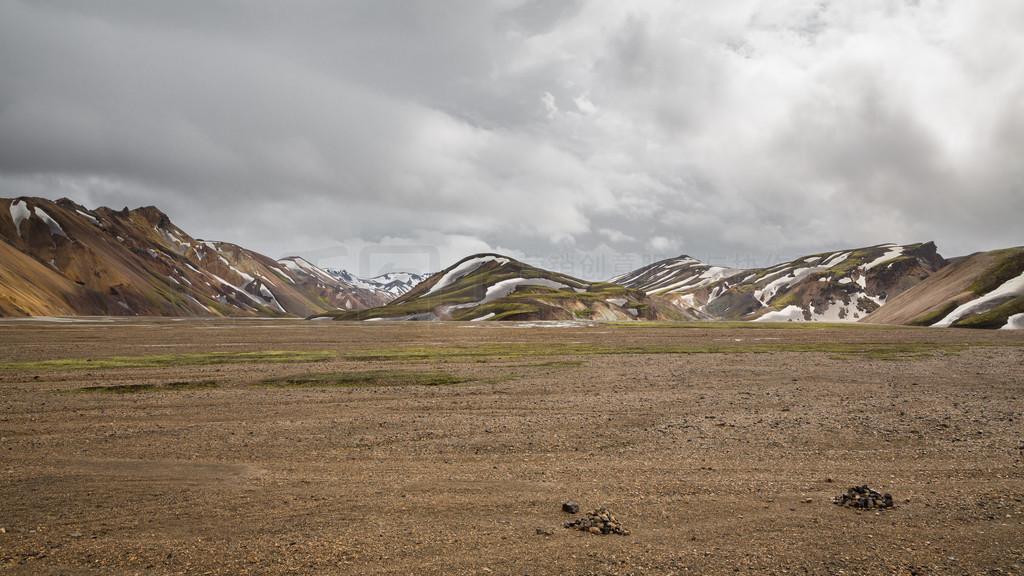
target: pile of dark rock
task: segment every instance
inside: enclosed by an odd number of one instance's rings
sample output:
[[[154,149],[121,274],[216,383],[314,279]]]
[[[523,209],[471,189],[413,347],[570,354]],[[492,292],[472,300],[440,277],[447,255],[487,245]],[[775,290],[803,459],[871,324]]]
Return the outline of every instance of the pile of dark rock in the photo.
[[[833,503],[840,506],[858,509],[886,509],[895,507],[893,497],[888,493],[883,494],[870,488],[866,485],[850,487],[845,494],[833,498]]]
[[[603,535],[611,534],[628,535],[631,533],[628,529],[624,528],[606,508],[600,507],[587,515],[565,524],[563,527]],[[572,501],[563,505],[563,511],[574,513],[578,512],[578,505]]]

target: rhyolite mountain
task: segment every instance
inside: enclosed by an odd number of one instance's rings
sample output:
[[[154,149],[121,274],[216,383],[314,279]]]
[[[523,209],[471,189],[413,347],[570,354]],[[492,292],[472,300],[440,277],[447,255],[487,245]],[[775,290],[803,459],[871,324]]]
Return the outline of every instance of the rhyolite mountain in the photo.
[[[887,304],[865,319],[868,323],[918,325],[922,326],[1024,329],[1024,247],[1011,248],[977,253],[958,259],[921,282],[890,300]]]
[[[678,305],[707,318],[732,320],[853,322],[860,320],[881,307],[890,299],[915,285],[946,265],[947,261],[938,254],[933,242],[904,245],[885,244],[863,248],[813,254],[766,268],[746,270],[733,270],[710,267],[685,257],[659,262],[621,279],[626,286],[640,288],[652,294],[670,298]]]
[[[888,244],[809,255],[765,268],[742,270],[713,267],[686,256],[664,260],[612,279],[629,287],[641,289],[653,297],[668,298],[692,315],[721,320],[856,322],[910,325],[1024,329],[1024,247],[978,253],[949,262],[939,255],[933,242],[905,245]]]
[[[340,320],[520,320],[681,320],[689,318],[667,302],[653,299],[641,291],[606,282],[589,282],[566,275],[537,268],[499,254],[478,254],[466,258],[427,279],[410,291],[385,306],[356,311],[340,311],[319,315]]]
[[[16,198],[0,201],[0,316],[105,315],[198,316],[306,316],[327,310],[363,308],[381,305],[394,298],[392,293],[366,285],[347,283],[298,257],[278,261],[233,244],[198,240],[185,233],[156,207],[118,210],[102,207],[91,211],[67,199]]]
[[[610,282],[641,290],[649,294],[661,294],[684,293],[739,273],[744,270],[709,265],[689,256],[684,255],[678,257],[659,261],[630,272],[611,278]]]

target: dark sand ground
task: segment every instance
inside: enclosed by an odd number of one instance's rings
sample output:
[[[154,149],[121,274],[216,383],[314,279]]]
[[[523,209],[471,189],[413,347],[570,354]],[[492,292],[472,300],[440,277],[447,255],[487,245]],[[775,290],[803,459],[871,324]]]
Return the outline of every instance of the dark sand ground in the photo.
[[[0,320],[0,574],[66,574],[1024,574],[1024,333],[1000,331],[686,324],[662,326],[578,325],[570,327],[431,324],[402,325],[250,320],[129,320],[64,323]],[[214,353],[329,350],[321,361],[188,365]],[[265,378],[386,370],[361,386],[258,387]],[[832,505],[831,498],[860,483],[893,495],[896,509],[864,512]],[[631,535],[597,535],[564,529],[563,524],[600,505],[609,508]],[[138,367],[140,357],[107,368],[99,360],[113,356],[147,357],[185,352],[203,355],[162,367]],[[410,371],[439,372],[465,381],[445,385],[408,385],[425,377]],[[67,368],[9,363],[68,358],[92,360]],[[560,511],[567,499],[581,503],[576,516]],[[81,390],[116,385],[135,393]]]

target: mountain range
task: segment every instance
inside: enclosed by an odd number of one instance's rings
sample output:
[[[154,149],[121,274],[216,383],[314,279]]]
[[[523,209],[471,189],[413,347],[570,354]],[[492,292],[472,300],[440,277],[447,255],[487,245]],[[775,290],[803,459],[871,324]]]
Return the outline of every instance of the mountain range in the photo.
[[[91,211],[65,198],[54,202],[39,198],[20,198],[0,202],[0,316],[102,315],[183,316],[305,316],[336,309],[359,309],[385,304],[421,281],[423,277],[387,275],[370,279],[357,278],[344,271],[324,270],[297,256],[276,260],[230,243],[194,239],[171,222],[168,216],[155,207],[117,210],[103,207]]]
[[[341,320],[653,320],[820,321],[993,328],[1024,328],[1024,246],[946,260],[932,242],[904,245],[887,244],[808,255],[770,267],[744,270],[712,266],[687,256],[663,260],[603,282],[592,282],[537,268],[500,254],[474,254],[433,275],[394,273],[363,279],[342,270],[323,269],[298,256],[276,260],[233,244],[195,239],[176,226],[156,207],[116,210],[104,207],[89,210],[67,199],[15,198],[0,201],[0,316],[146,315],[167,316],[279,316],[333,318]]]
[[[388,305],[365,310],[328,312],[319,316],[345,320],[568,320],[578,319],[599,320],[678,320],[687,319],[682,312],[668,302],[649,297],[643,291],[608,282],[589,282],[566,275],[537,268],[498,254],[479,254],[464,259],[445,270],[434,275]]]
[[[687,256],[663,260],[604,282],[589,282],[558,273],[542,270],[498,254],[478,254],[459,261],[387,305],[363,310],[332,311],[317,316],[342,320],[696,320],[846,322],[996,328],[1024,328],[1024,247],[980,253],[950,262],[938,254],[934,242],[905,245],[883,244],[869,247],[814,254],[766,268],[741,270],[711,266]]]
[[[851,250],[814,254],[766,268],[749,270],[734,270],[708,267],[686,257],[658,262],[639,271],[613,279],[626,286],[639,287],[651,293],[671,298],[681,307],[688,307],[708,318],[735,320],[782,321],[854,321],[864,318],[885,304],[887,300],[915,285],[946,265],[947,261],[937,253],[935,245],[930,243],[900,246],[889,244]]]

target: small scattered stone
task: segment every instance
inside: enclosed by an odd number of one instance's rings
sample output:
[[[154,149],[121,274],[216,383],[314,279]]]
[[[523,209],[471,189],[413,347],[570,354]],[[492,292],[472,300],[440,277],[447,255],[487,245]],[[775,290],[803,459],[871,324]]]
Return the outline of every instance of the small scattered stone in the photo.
[[[579,513],[579,504],[573,501],[569,501],[562,504],[562,510],[567,513],[574,514]]]
[[[84,535],[80,532],[77,531],[72,533],[69,535],[73,538],[80,538]]]
[[[629,530],[624,528],[606,508],[601,507],[595,510],[586,516],[565,524],[566,528],[579,530],[591,533],[604,535],[611,534],[628,535],[632,533]]]
[[[833,503],[837,505],[852,508],[865,510],[872,509],[883,509],[894,508],[895,504],[891,495],[887,493],[883,494],[870,488],[866,485],[850,487],[845,494],[833,498]]]
[[[541,528],[537,528],[536,530],[536,534],[539,535],[543,535],[548,536],[553,535],[553,531],[547,529]]]
[[[6,529],[4,528],[0,528],[0,534],[6,534]]]

